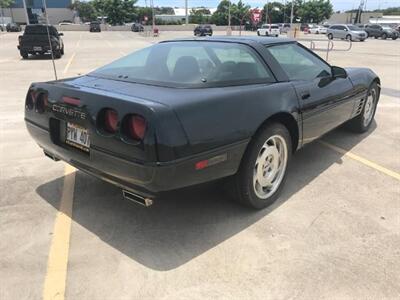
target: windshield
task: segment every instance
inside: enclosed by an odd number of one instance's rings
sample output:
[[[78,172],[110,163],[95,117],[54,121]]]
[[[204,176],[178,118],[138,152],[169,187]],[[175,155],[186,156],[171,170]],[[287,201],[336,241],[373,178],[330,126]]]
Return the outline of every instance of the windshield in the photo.
[[[254,51],[248,46],[240,44],[217,42],[188,42],[175,42],[161,43],[135,52],[112,63],[94,71],[90,75],[119,80],[165,86],[180,87],[195,87],[229,85],[235,84],[269,82],[274,81],[273,77]]]
[[[362,29],[356,26],[352,25],[349,25],[347,26],[349,30],[354,31],[358,31],[362,30]]]

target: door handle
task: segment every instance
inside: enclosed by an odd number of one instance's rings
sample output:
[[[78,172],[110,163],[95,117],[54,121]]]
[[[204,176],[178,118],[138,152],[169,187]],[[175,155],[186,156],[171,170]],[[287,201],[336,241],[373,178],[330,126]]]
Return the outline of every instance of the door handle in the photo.
[[[310,98],[310,92],[308,91],[304,92],[301,93],[301,98],[302,100],[306,100],[306,99]]]

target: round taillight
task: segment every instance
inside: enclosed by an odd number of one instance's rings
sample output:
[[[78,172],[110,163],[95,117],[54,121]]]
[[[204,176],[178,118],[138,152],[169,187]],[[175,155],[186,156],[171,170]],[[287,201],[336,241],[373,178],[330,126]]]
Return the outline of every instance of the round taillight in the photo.
[[[26,98],[26,102],[25,103],[26,109],[31,110],[34,108],[35,98],[35,93],[32,91],[28,93]]]
[[[118,121],[118,114],[115,110],[111,109],[107,109],[104,114],[104,129],[109,133],[114,133],[117,131]]]
[[[132,115],[128,117],[128,129],[129,137],[135,140],[143,140],[143,139],[145,135],[146,127],[146,122],[145,118],[139,115]]]
[[[43,113],[45,110],[48,104],[48,95],[46,93],[42,93],[37,96],[35,103],[36,112],[41,113]]]

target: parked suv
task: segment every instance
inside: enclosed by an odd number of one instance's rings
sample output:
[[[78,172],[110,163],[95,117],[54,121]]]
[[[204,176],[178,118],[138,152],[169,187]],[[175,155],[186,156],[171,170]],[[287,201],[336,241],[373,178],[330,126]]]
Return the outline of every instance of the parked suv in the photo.
[[[131,31],[136,32],[143,32],[144,30],[144,26],[142,24],[138,23],[133,23],[131,26]]]
[[[376,39],[380,37],[383,39],[391,38],[395,41],[399,36],[398,32],[388,26],[384,26],[376,24],[368,24],[364,26],[364,29],[367,33],[368,37],[372,37],[376,38]]]
[[[64,53],[64,45],[61,37],[64,33],[58,33],[57,29],[54,26],[50,25],[34,24],[36,25],[27,25],[25,28],[24,34],[18,37],[19,45],[16,47],[20,50],[20,54],[24,59],[28,58],[28,54],[42,54],[50,52],[53,50],[54,58],[60,58]],[[51,44],[51,48],[49,43],[50,38]],[[48,33],[51,37],[49,38]]]
[[[257,35],[260,36],[260,35],[267,36],[273,36],[278,37],[280,33],[280,29],[279,25],[275,24],[263,24],[257,31]]]
[[[197,36],[205,36],[207,35],[212,36],[213,32],[211,25],[199,25],[195,27],[194,31],[194,35]]]
[[[328,28],[327,33],[327,37],[330,39],[336,38],[345,39],[353,41],[356,40],[363,41],[367,38],[367,34],[365,31],[358,27],[353,25],[339,24],[337,25],[333,25]]]
[[[92,32],[101,32],[101,28],[100,23],[99,21],[92,21],[91,23],[90,21],[90,26],[89,31]]]

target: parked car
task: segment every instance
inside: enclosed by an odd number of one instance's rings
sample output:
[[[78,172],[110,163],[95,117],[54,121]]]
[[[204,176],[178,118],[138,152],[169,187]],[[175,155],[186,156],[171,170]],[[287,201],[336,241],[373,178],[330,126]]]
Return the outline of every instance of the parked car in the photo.
[[[98,21],[91,21],[89,27],[90,25],[89,31],[92,32],[101,32],[101,28],[100,24],[102,24]]]
[[[278,37],[280,33],[280,29],[278,25],[274,24],[263,24],[257,31],[257,35],[260,36],[273,36]]]
[[[136,32],[143,32],[144,30],[144,26],[142,24],[138,23],[133,23],[131,26],[131,31]]]
[[[6,31],[9,32],[20,32],[22,30],[20,25],[16,23],[8,23],[6,26]]]
[[[307,32],[308,32],[309,28],[309,24],[305,23],[301,23],[300,27],[300,31]]]
[[[283,187],[292,154],[304,145],[346,122],[354,131],[365,132],[370,128],[380,95],[380,80],[374,72],[366,68],[342,68],[330,65],[313,52],[291,39],[251,37],[220,37],[205,39],[188,39],[165,41],[140,50],[83,76],[55,81],[30,84],[25,101],[25,121],[28,130],[47,156],[55,160],[63,160],[77,168],[121,187],[126,198],[148,206],[160,192],[189,186],[227,177],[229,189],[239,202],[258,209],[265,207],[277,199]]]
[[[195,27],[194,31],[194,35],[197,36],[211,36],[213,35],[213,31],[211,25],[199,25]]]
[[[283,34],[281,33],[285,33],[289,32],[291,27],[289,23],[284,23],[284,25],[283,23],[281,27],[280,25],[280,33]]]
[[[327,28],[323,26],[312,26],[314,27],[310,28],[308,32],[311,34],[326,34],[327,32]]]
[[[363,41],[367,38],[367,34],[365,31],[358,27],[353,25],[343,24],[336,24],[338,25],[333,25],[328,28],[327,33],[327,37],[330,39],[336,38],[345,39],[353,41],[356,40]]]
[[[42,55],[46,53],[51,53],[52,50],[55,58],[61,58],[62,55],[64,55],[64,44],[61,37],[64,33],[59,33],[55,27],[51,25],[35,24],[33,25],[27,25],[23,34],[18,37],[19,45],[16,47],[20,50],[20,54],[24,59],[28,58],[29,53],[33,55],[38,54]],[[50,37],[51,45],[49,42],[49,35]]]
[[[399,33],[394,29],[390,28],[392,27],[376,24],[368,24],[364,26],[364,29],[369,37],[379,38],[379,37],[383,39],[391,38],[391,39],[395,40],[399,37]]]

